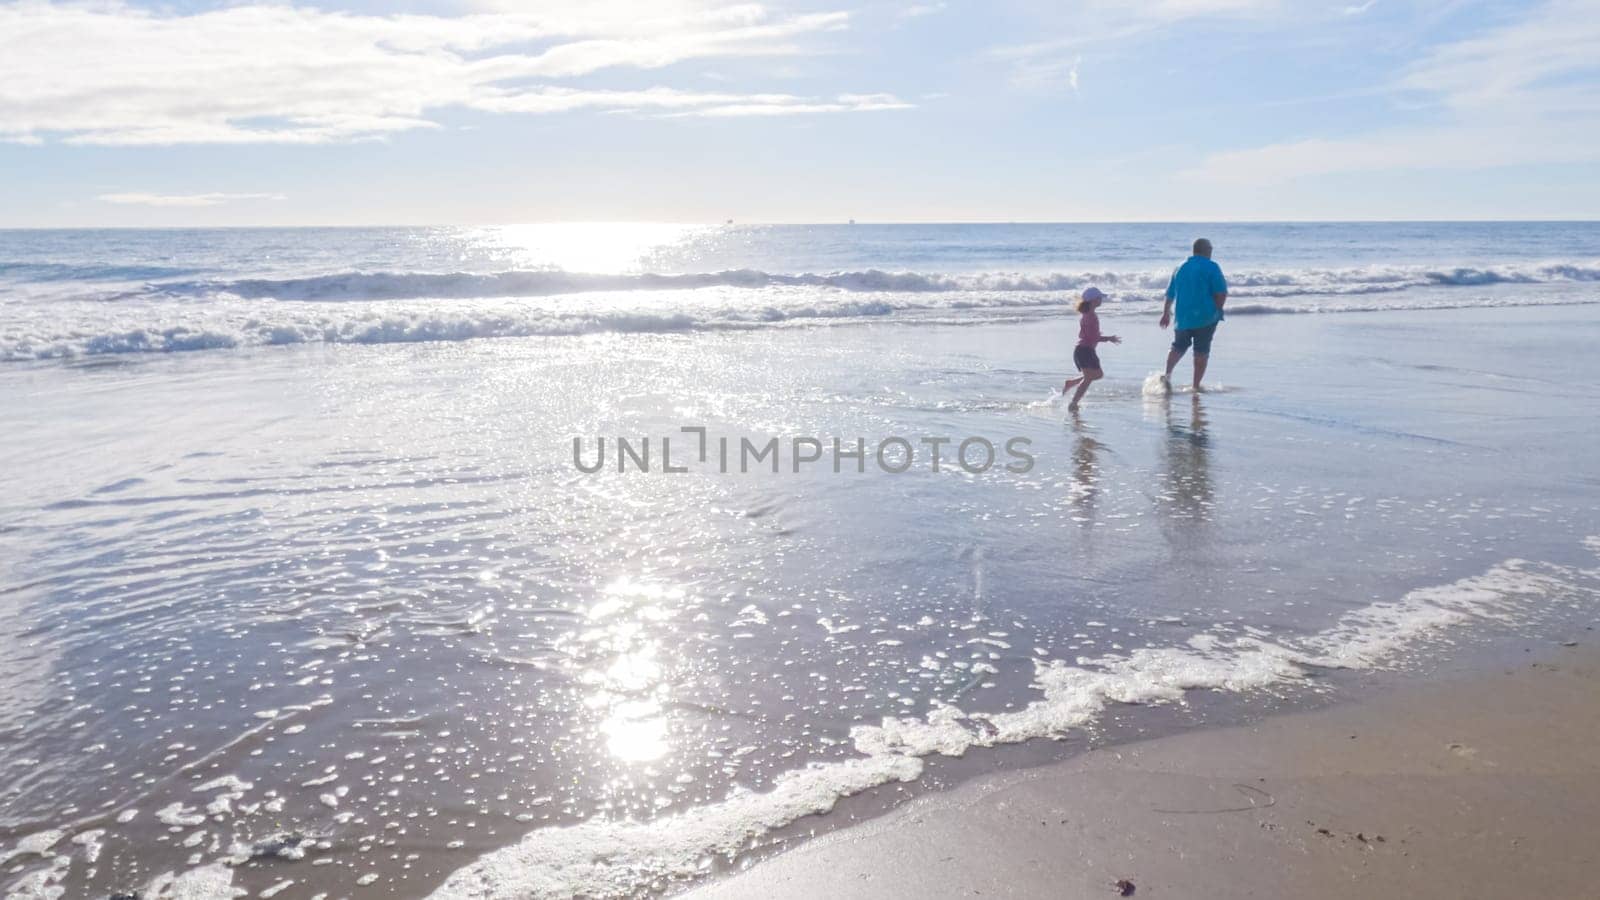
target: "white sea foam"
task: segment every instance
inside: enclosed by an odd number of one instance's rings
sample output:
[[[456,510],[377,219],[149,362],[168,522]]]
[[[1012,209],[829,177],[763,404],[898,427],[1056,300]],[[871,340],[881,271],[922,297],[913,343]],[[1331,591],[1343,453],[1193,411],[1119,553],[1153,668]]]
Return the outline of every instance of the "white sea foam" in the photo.
[[[24,874],[9,885],[6,895],[7,900],[58,900],[65,896],[66,890],[62,883],[71,866],[71,858],[64,855],[48,857],[48,864]]]
[[[281,303],[270,300],[222,300],[198,305],[145,300],[118,304],[66,303],[26,311],[0,328],[0,361],[67,359],[103,355],[186,352],[297,344],[380,344],[459,341],[490,338],[555,337],[605,333],[659,334],[747,330],[804,325],[865,323],[889,318],[906,325],[947,325],[1018,321],[1071,314],[1060,296],[1041,294],[950,294],[931,299],[920,294],[826,295],[789,290],[760,294],[656,295],[634,302],[624,294],[523,300],[462,300],[443,304],[434,300],[365,301],[333,304]],[[1369,312],[1585,304],[1600,301],[1595,298],[1512,296],[1481,298],[1468,302],[1422,301],[1372,302],[1241,302],[1229,307],[1230,315]],[[1104,308],[1111,317],[1151,313],[1154,306],[1130,300]]]
[[[18,840],[14,847],[0,855],[0,866],[16,857],[35,856],[43,856],[64,837],[65,833],[63,829],[50,829],[30,834]]]
[[[84,861],[91,865],[97,862],[104,848],[103,838],[105,833],[105,829],[92,829],[75,835],[72,839],[72,843],[83,848]]]
[[[299,278],[153,282],[152,290],[180,296],[228,296],[316,301],[433,298],[531,297],[593,292],[672,290],[710,288],[816,287],[861,292],[1071,292],[1092,285],[1121,290],[1164,290],[1171,274],[1168,268],[1134,271],[1020,273],[1016,272],[932,273],[872,269],[824,273],[778,273],[749,269],[679,274],[595,274],[548,270],[514,270],[491,273],[345,272]],[[1265,293],[1375,293],[1428,285],[1451,286],[1600,281],[1600,260],[1451,267],[1429,265],[1240,270],[1229,276],[1232,289],[1258,288]]]
[[[86,281],[80,294],[59,294],[63,283],[49,279],[50,299],[10,300],[0,288],[0,360],[17,361],[111,354],[183,352],[300,343],[370,344],[609,333],[660,333],[768,328],[807,324],[893,321],[910,324],[955,324],[1070,314],[1069,297],[1091,282],[1112,293],[1104,315],[1149,314],[1167,285],[1167,270],[1042,273],[987,272],[954,274],[869,270],[815,274],[783,274],[744,269],[712,273],[601,275],[539,270],[491,273],[345,272],[299,278],[163,281],[110,294],[100,282]],[[1600,259],[1465,267],[1385,266],[1230,271],[1231,314],[1324,313],[1590,303],[1600,299],[1576,287],[1600,281]]]
[[[155,814],[158,820],[171,828],[181,828],[200,824],[205,821],[205,816],[195,812],[193,807],[188,806],[180,802],[174,802],[159,810]]]
[[[929,310],[935,306],[909,297],[868,298],[840,295],[830,297],[789,290],[755,297],[722,292],[663,294],[640,300],[621,295],[550,298],[535,304],[521,300],[465,300],[443,304],[430,299],[328,304],[286,303],[269,300],[220,300],[199,304],[141,299],[114,304],[64,303],[22,311],[17,319],[0,328],[0,360],[13,361],[137,353],[166,353],[305,343],[346,344],[387,344],[513,337],[566,336],[599,333],[660,333],[752,329],[810,322],[869,320],[893,314]],[[968,305],[989,308],[1053,306],[1057,300],[998,296]]]
[[[229,774],[208,781],[192,788],[193,792],[202,792],[223,791],[233,793],[242,793],[251,789],[254,784],[242,780],[235,775]]]
[[[714,805],[644,823],[592,820],[577,825],[536,830],[514,845],[493,852],[452,874],[431,896],[438,898],[628,896],[659,880],[688,877],[700,872],[702,861],[712,854],[731,854],[746,846],[749,841],[804,816],[828,812],[840,798],[890,782],[913,780],[921,774],[922,762],[914,757],[890,753],[791,771],[780,776],[770,792],[740,792]]]
[[[1403,650],[1450,627],[1482,619],[1514,624],[1543,605],[1580,596],[1593,600],[1594,589],[1577,582],[1583,572],[1510,559],[1480,575],[1413,591],[1396,601],[1371,604],[1348,613],[1324,631],[1298,638],[1226,637],[1205,632],[1178,646],[1140,648],[1129,653],[1070,664],[1060,660],[1036,661],[1035,686],[1042,697],[1019,710],[994,713],[970,712],[942,703],[924,718],[887,717],[879,724],[852,728],[853,747],[863,756],[786,773],[769,793],[741,793],[721,802],[651,822],[611,822],[598,818],[577,825],[536,830],[514,845],[489,853],[453,874],[432,896],[446,900],[540,896],[626,896],[667,880],[694,876],[708,854],[735,852],[750,841],[806,815],[828,811],[838,798],[889,782],[917,778],[927,755],[959,756],[971,749],[1055,736],[1094,722],[1111,703],[1180,703],[1191,690],[1249,692],[1299,680],[1318,667],[1371,668],[1392,664]],[[1588,538],[1585,544],[1600,553],[1600,539]]]
[[[233,871],[222,863],[213,863],[174,874],[170,872],[159,875],[146,885],[140,896],[154,900],[231,900],[236,897],[244,896],[247,892],[232,885]]]

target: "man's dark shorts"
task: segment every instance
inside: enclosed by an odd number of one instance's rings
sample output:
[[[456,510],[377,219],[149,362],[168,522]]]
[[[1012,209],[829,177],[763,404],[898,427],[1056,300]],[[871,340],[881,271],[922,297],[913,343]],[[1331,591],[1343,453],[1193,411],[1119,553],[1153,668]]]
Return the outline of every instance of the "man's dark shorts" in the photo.
[[[1213,323],[1203,328],[1179,330],[1175,332],[1172,350],[1179,352],[1186,352],[1192,343],[1196,355],[1209,355],[1213,336],[1219,323]]]
[[[1075,365],[1080,372],[1090,369],[1101,369],[1101,363],[1094,347],[1088,346],[1077,346],[1074,351],[1073,358]]]

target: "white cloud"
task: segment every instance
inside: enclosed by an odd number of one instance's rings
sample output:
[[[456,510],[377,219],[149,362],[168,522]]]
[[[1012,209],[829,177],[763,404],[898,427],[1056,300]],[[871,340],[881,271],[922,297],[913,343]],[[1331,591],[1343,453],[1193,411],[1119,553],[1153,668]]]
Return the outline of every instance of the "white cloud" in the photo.
[[[1272,184],[1304,177],[1344,172],[1419,169],[1469,170],[1508,165],[1579,162],[1600,159],[1593,137],[1565,134],[1542,123],[1531,123],[1531,129],[1503,132],[1496,125],[1424,129],[1391,129],[1360,138],[1330,140],[1314,138],[1210,155],[1200,167],[1184,174],[1197,179],[1243,184]]]
[[[858,95],[844,94],[830,100],[812,100],[784,95],[768,95],[764,97],[750,97],[719,104],[694,108],[681,112],[667,114],[672,116],[733,117],[776,116],[810,113],[864,112],[910,108],[910,104],[888,94]]]
[[[1439,124],[1390,128],[1363,135],[1334,139],[1315,137],[1211,155],[1189,176],[1224,182],[1266,183],[1341,172],[1410,169],[1475,169],[1511,165],[1600,161],[1600,55],[1600,0],[1558,0],[1543,7],[1523,22],[1494,29],[1483,35],[1438,47],[1411,67],[1392,88],[1425,99],[1426,110]]]
[[[841,111],[869,107],[803,97],[683,91],[657,85],[634,90],[588,89],[570,81],[603,70],[653,71],[690,60],[742,57],[779,57],[818,52],[814,41],[849,24],[843,11],[780,16],[754,4],[702,3],[691,0],[558,2],[540,4],[537,12],[488,11],[453,17],[416,15],[375,16],[278,5],[231,6],[187,15],[150,12],[119,3],[63,4],[26,1],[0,5],[0,141],[37,142],[46,137],[72,143],[122,145],[201,143],[315,143],[378,138],[409,130],[438,127],[434,114],[450,108],[507,113],[545,113],[584,109],[623,110],[770,108],[792,114]]]
[[[1012,87],[1027,90],[1076,89],[1083,51],[1106,47],[1189,20],[1207,16],[1258,17],[1281,9],[1280,0],[1088,0],[1077,4],[1063,4],[1064,20],[1042,26],[1060,35],[1028,43],[989,48],[988,55],[1006,62],[1010,69],[1009,81]]]
[[[211,193],[180,195],[172,195],[136,192],[102,194],[96,198],[103,202],[121,205],[139,205],[157,207],[207,207],[242,201],[265,200],[285,200],[285,195],[264,193]]]
[[[747,94],[681,91],[664,88],[630,91],[582,90],[556,88],[541,88],[483,100],[477,107],[492,112],[521,113],[550,113],[587,109],[673,116],[700,116],[717,117],[872,111],[910,108],[910,104],[888,94],[853,95],[845,94],[828,100],[778,93]]]
[[[1064,88],[1076,93],[1079,88],[1079,71],[1082,61],[1082,54],[1074,54],[1069,57],[1058,55],[1044,55],[1019,59],[1013,62],[1009,78],[1012,87],[1027,90],[1058,90]]]
[[[1280,0],[1134,0],[1134,2],[1106,3],[1099,4],[1115,7],[1134,17],[1170,21],[1215,14],[1250,14],[1273,10],[1281,6]]]
[[[847,24],[848,14],[835,12],[805,15],[777,23],[740,25],[713,31],[695,31],[638,37],[573,40],[537,54],[498,57],[482,61],[478,71],[480,75],[497,74],[507,79],[533,76],[559,78],[589,74],[601,69],[618,67],[659,68],[694,58],[791,55],[801,52],[791,39],[805,34],[841,29]]]
[[[1440,47],[1412,68],[1401,82],[1401,87],[1440,94],[1447,104],[1460,108],[1495,105],[1508,100],[1543,100],[1561,93],[1551,89],[1550,81],[1585,73],[1590,77],[1586,89],[1592,100],[1597,89],[1593,79],[1600,71],[1600,0],[1555,0],[1523,22],[1494,30],[1481,36]]]
[[[895,15],[897,20],[904,21],[935,14],[944,10],[948,4],[942,2],[933,3],[919,3],[906,6],[897,11]]]
[[[538,0],[537,4],[523,0],[476,0],[465,5],[479,12],[516,15],[535,19],[549,33],[573,35],[594,34],[651,36],[669,30],[755,23],[766,17],[767,12],[758,2],[736,3],[726,0]]]

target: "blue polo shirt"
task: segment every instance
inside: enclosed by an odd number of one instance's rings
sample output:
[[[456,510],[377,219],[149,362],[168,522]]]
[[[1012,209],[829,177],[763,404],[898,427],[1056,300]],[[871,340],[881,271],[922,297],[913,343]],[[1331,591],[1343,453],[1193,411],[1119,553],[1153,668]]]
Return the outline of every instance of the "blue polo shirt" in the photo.
[[[1166,299],[1175,301],[1175,329],[1182,330],[1203,328],[1223,320],[1222,312],[1217,309],[1213,295],[1227,292],[1227,285],[1220,267],[1212,260],[1197,255],[1191,257],[1174,272],[1165,293]]]

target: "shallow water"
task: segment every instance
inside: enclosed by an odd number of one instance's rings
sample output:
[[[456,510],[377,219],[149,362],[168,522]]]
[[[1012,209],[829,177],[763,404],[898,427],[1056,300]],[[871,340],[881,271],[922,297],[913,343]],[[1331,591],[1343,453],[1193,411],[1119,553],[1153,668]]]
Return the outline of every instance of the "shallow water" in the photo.
[[[121,358],[113,365],[39,364],[7,368],[0,468],[19,474],[5,493],[0,726],[5,846],[60,828],[56,849],[7,862],[17,880],[55,871],[72,894],[136,889],[161,874],[245,861],[225,877],[257,891],[293,879],[280,896],[428,890],[484,852],[537,832],[549,890],[632,891],[693,868],[843,794],[920,772],[917,756],[1094,723],[1106,698],[1162,701],[1172,685],[1289,690],[1305,658],[1356,652],[1332,663],[1402,665],[1423,646],[1439,653],[1477,631],[1555,629],[1593,616],[1597,483],[1588,453],[1597,401],[1571,384],[1596,321],[1592,306],[1521,311],[1239,318],[1218,338],[1213,393],[1148,402],[1140,388],[1162,334],[1144,321],[1104,355],[1110,374],[1073,419],[1054,400],[1069,323],[510,340],[368,348],[308,347]],[[906,473],[832,471],[831,456],[792,472],[792,437],[878,440],[984,436],[1003,449],[984,474],[918,460]],[[572,439],[670,437],[690,473],[576,471]],[[718,473],[717,436],[784,442],[781,472]],[[1375,618],[1368,606],[1484,574],[1445,600]],[[509,890],[531,867],[500,857],[489,883]],[[1009,438],[1026,438],[1032,471],[1005,471]],[[1302,654],[1294,664],[1249,655],[1254,641]],[[684,426],[706,426],[713,442],[703,465]],[[1114,673],[1115,684],[1072,685],[1068,670]],[[72,835],[103,830],[95,862]],[[612,864],[579,856],[613,841]]]

